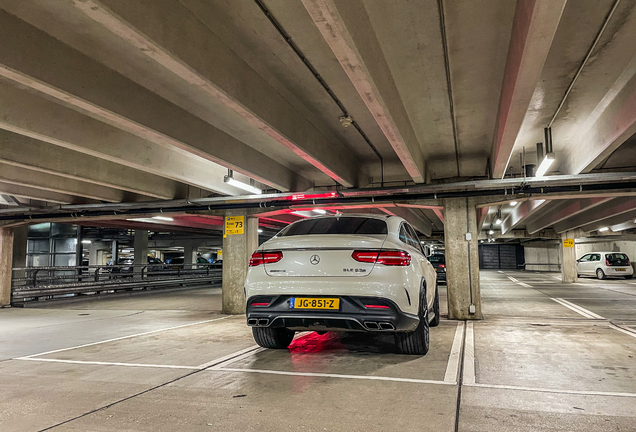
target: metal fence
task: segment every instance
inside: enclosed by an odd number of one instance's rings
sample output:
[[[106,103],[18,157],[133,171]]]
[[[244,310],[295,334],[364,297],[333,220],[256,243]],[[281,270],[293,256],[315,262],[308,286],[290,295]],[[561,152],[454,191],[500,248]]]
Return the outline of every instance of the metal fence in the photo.
[[[126,264],[122,265],[66,266],[12,268],[12,304],[35,300],[58,298],[90,293],[95,293],[99,294],[133,290],[193,285],[221,281],[222,275],[222,267],[218,264],[156,264],[138,265]]]

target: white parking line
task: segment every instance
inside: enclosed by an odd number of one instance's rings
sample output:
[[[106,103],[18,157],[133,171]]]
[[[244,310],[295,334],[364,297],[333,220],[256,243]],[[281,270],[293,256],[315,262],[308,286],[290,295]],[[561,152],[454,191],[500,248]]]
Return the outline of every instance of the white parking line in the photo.
[[[257,346],[252,349],[239,355],[231,355],[226,357],[230,357],[224,361],[220,362],[215,362],[213,366],[207,368],[208,370],[219,369],[223,368],[225,365],[229,365],[236,362],[252,356],[260,352],[265,351],[265,348],[261,348]]]
[[[86,344],[65,348],[29,355],[20,358],[22,359],[31,358],[66,351],[81,348],[102,344],[146,335],[166,331],[197,325],[229,318],[230,316],[223,317],[187,324],[161,329],[141,333],[120,337]]]
[[[463,339],[465,324],[464,322],[458,322],[455,335],[453,342],[445,375],[444,382],[453,383],[454,385],[457,381],[457,375],[461,358],[460,359],[461,350]]]
[[[466,329],[466,340],[464,352],[463,379],[463,384],[467,385],[474,384],[476,379],[475,375],[475,371],[474,326],[474,322],[468,322]]]
[[[187,366],[171,365],[149,364],[128,363],[110,362],[88,361],[69,360],[59,359],[47,359],[27,357],[14,358],[14,360],[19,360],[43,362],[65,363],[74,364],[91,365],[114,366],[137,367],[161,368],[174,369],[201,370],[199,367]]]
[[[540,388],[504,385],[488,384],[471,384],[465,383],[466,386],[485,388],[500,389],[524,391],[548,393],[583,395],[603,396],[626,397],[636,397],[636,393],[608,392],[598,391],[574,390],[556,389]]]
[[[532,286],[523,282],[521,282],[515,278],[510,276],[508,276],[509,279],[515,283],[521,286],[529,288],[532,288]]]
[[[322,373],[300,372],[293,372],[273,370],[252,369],[230,368],[210,368],[205,370],[208,371],[234,372],[241,373],[254,373],[280,375],[295,376],[336,378],[343,379],[373,380],[380,381],[385,381],[402,382],[424,384],[447,385],[456,385],[456,383],[451,383],[443,381],[417,379],[379,376],[364,376],[356,375],[334,374]]]
[[[619,331],[628,335],[632,337],[636,338],[636,330],[633,331],[622,328],[614,324],[610,324],[610,328]]]
[[[561,298],[550,298],[554,301],[590,319],[595,319],[604,320],[605,318],[580,306],[577,305]]]

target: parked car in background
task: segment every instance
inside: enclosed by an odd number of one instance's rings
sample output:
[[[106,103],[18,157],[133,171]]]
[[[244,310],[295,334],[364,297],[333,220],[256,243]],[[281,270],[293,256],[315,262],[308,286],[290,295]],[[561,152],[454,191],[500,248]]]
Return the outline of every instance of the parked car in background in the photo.
[[[626,279],[632,279],[634,272],[630,259],[626,254],[618,252],[593,252],[585,255],[577,260],[577,272],[578,276],[595,276],[599,279],[604,279],[607,277],[623,277]]]
[[[184,264],[185,264],[185,260],[183,256],[179,257],[176,257],[169,261],[171,268],[176,269],[180,267],[183,268]],[[208,260],[204,258],[199,256],[194,263],[199,264],[211,264]],[[190,267],[186,268],[190,270]]]
[[[437,281],[446,283],[446,271],[445,254],[432,254],[428,259],[435,269],[437,273]]]
[[[339,331],[384,332],[394,335],[397,348],[401,353],[423,355],[429,350],[429,326],[437,326],[440,321],[440,308],[434,268],[428,260],[414,229],[402,218],[395,216],[365,215],[344,215],[340,214],[305,219],[291,224],[271,239],[261,245],[251,258],[245,286],[246,296],[247,324],[252,327],[254,339],[263,348],[286,349],[297,331]]]

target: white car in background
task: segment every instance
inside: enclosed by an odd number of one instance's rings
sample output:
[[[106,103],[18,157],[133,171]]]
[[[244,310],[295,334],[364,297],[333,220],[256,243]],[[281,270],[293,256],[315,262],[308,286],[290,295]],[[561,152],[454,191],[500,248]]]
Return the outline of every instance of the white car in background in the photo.
[[[353,331],[394,333],[397,346],[402,353],[425,355],[429,348],[429,326],[437,326],[441,320],[435,270],[426,257],[414,229],[404,219],[395,216],[338,214],[307,219],[292,223],[273,238],[262,244],[252,256],[245,286],[247,324],[252,327],[254,339],[261,347],[282,349],[288,347],[297,331]]]
[[[599,279],[604,279],[607,277],[623,277],[627,279],[632,279],[634,272],[629,258],[626,254],[618,252],[593,252],[585,255],[577,260],[577,275],[595,276]]]

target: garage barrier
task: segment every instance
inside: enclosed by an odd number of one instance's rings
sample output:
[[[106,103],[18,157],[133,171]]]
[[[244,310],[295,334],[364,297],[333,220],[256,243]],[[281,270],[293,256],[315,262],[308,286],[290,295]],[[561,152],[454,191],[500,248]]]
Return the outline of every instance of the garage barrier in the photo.
[[[222,281],[222,268],[220,264],[198,264],[132,265],[113,265],[33,267],[17,268],[12,268],[12,295],[11,304],[16,305],[26,302],[93,294],[109,294],[117,292],[166,288],[178,286],[192,286]]]

